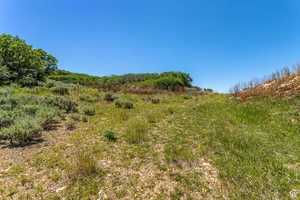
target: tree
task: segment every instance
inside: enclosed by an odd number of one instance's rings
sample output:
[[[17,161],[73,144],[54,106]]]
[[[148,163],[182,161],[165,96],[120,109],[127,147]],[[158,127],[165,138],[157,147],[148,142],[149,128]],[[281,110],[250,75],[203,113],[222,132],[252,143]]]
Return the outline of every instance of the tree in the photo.
[[[165,77],[169,77],[176,78],[180,79],[185,87],[191,87],[192,85],[192,81],[193,81],[189,74],[181,72],[165,72],[160,74],[162,75],[160,76]]]
[[[20,83],[25,86],[28,85],[35,85],[38,81],[42,81],[47,73],[52,70],[56,68],[57,62],[56,58],[51,55],[40,49],[34,49],[23,40],[18,37],[13,36],[8,34],[2,34],[0,37],[0,66],[2,71],[8,71],[7,75],[9,76],[9,82],[15,82]]]

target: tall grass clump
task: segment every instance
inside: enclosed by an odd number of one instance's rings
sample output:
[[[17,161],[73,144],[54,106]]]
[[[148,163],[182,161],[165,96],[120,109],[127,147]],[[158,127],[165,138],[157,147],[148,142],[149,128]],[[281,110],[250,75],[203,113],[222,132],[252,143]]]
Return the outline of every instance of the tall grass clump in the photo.
[[[128,123],[127,128],[125,133],[126,133],[125,137],[128,143],[133,144],[138,144],[142,142],[146,141],[148,132],[148,127],[147,123],[143,120],[139,119],[140,120],[132,120]]]
[[[72,156],[66,168],[69,179],[73,180],[73,181],[86,179],[91,177],[95,175],[101,171],[97,165],[97,164],[96,160],[94,156],[89,150],[83,149],[78,149]]]

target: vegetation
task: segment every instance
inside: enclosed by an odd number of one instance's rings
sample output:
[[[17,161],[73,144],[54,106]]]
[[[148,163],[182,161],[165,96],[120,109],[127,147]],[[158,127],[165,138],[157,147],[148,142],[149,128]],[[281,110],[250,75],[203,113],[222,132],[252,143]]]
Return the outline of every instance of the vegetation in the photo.
[[[205,95],[175,93],[186,87],[193,90],[190,77],[184,73],[171,72],[158,74],[129,74],[122,76],[94,77],[57,70],[54,66],[56,60],[46,56],[45,52],[33,49],[20,39],[6,35],[1,35],[0,52],[1,72],[0,105],[0,199],[178,199],[251,199],[288,199],[295,200],[300,198],[300,145],[300,118],[299,95],[292,95],[287,98],[278,98],[258,95],[241,102],[241,95],[217,94],[207,89]],[[160,91],[154,95],[126,93],[121,92],[115,93],[102,91],[113,87],[152,87]],[[12,61],[8,55],[22,55],[26,57],[25,61]],[[34,77],[29,85],[10,75],[16,73],[22,80]],[[14,48],[18,46],[15,53],[5,48]],[[294,73],[279,80],[298,75]],[[38,60],[41,65],[29,64]],[[170,91],[162,93],[161,89]]]
[[[0,79],[0,85],[11,83],[18,83],[23,86],[33,86],[38,84],[38,81],[43,81],[46,75],[52,73],[56,69],[57,61],[53,56],[44,51],[40,49],[34,49],[23,40],[20,39],[20,38],[5,34],[1,34],[0,37],[0,70],[1,74]]]

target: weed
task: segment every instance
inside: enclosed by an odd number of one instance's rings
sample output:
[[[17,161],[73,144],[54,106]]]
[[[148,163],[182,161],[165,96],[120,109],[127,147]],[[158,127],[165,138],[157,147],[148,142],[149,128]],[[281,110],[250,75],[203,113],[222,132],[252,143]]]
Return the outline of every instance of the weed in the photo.
[[[110,130],[108,130],[104,132],[104,136],[108,141],[113,142],[117,141],[117,137],[116,137],[114,132]]]

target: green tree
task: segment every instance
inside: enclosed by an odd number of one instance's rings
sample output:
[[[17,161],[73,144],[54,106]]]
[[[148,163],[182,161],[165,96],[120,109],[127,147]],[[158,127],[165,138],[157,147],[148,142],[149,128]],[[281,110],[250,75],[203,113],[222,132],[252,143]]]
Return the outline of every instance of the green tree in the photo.
[[[21,84],[25,86],[35,85],[39,81],[43,80],[45,75],[51,70],[55,69],[57,64],[57,60],[51,55],[40,49],[34,49],[23,40],[18,37],[13,36],[8,34],[2,34],[0,37],[0,62],[1,72],[6,70],[5,76],[0,78],[0,83],[4,84],[8,76],[9,82],[16,82]]]

